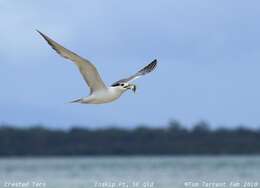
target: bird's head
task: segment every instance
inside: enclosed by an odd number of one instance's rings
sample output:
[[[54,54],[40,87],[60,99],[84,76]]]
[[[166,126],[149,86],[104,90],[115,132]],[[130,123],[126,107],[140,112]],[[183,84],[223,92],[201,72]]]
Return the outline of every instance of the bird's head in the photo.
[[[127,82],[119,81],[117,82],[113,84],[112,83],[112,87],[115,87],[121,90],[121,91],[125,91],[131,89],[134,93],[136,90],[136,86],[137,85],[133,84]]]

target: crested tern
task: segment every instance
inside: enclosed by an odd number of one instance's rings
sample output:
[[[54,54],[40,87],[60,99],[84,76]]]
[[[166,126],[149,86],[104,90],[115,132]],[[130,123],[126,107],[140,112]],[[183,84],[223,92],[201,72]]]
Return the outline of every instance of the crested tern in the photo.
[[[156,68],[157,64],[157,59],[154,60],[143,68],[133,75],[127,78],[122,79],[114,83],[110,86],[106,86],[96,68],[90,61],[81,57],[75,53],[67,49],[53,40],[49,37],[41,32],[36,30],[47,42],[55,51],[63,57],[70,60],[76,64],[80,72],[90,89],[90,92],[89,96],[80,98],[75,100],[71,101],[71,103],[94,104],[99,104],[111,102],[117,99],[126,91],[130,89],[135,92],[136,90],[136,85],[129,83],[134,80],[146,74],[152,72]]]

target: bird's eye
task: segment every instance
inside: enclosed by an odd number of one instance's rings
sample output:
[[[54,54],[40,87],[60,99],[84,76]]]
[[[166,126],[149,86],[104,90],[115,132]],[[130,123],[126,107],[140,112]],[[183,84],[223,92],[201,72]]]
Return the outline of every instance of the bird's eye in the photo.
[[[120,86],[124,86],[124,83],[121,83]]]

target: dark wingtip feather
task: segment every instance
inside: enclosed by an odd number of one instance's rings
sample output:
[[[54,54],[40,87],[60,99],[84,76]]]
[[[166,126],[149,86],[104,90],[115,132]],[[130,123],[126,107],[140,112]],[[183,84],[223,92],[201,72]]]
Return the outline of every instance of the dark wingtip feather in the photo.
[[[38,30],[36,30],[49,44],[52,45],[49,38],[43,34],[43,33]]]
[[[46,41],[46,37],[43,33],[36,29],[36,33],[37,31]]]
[[[146,66],[142,71],[146,71],[143,73],[149,73],[155,69],[157,65],[157,59],[154,59],[151,63]]]
[[[156,67],[157,63],[157,59],[154,59],[151,63],[147,65],[147,68],[152,69],[152,70]]]
[[[56,42],[52,41],[52,39],[51,39],[38,30],[36,28],[36,30],[46,41],[56,52],[65,58],[69,58],[65,56],[61,54],[61,53],[55,46],[55,44],[52,44]]]
[[[157,59],[155,59],[150,63],[157,63]]]
[[[52,47],[52,45],[49,40],[48,37],[43,34],[43,33],[36,29],[36,31],[49,43]]]
[[[42,33],[37,29],[34,30],[40,34]]]

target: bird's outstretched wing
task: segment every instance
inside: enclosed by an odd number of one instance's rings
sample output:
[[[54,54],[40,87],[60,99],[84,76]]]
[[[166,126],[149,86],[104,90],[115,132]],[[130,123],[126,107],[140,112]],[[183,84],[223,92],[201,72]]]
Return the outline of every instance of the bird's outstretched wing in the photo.
[[[156,68],[157,64],[157,60],[156,59],[154,60],[149,64],[143,68],[133,75],[127,78],[122,79],[112,84],[112,86],[116,86],[118,84],[122,82],[130,82],[138,78],[151,72]]]
[[[47,42],[55,51],[63,57],[72,61],[77,65],[84,79],[87,83],[90,89],[90,93],[91,93],[98,90],[106,89],[106,87],[99,74],[95,66],[89,61],[88,60],[81,57],[75,53],[65,48],[50,38],[44,34],[37,30],[37,31]]]

